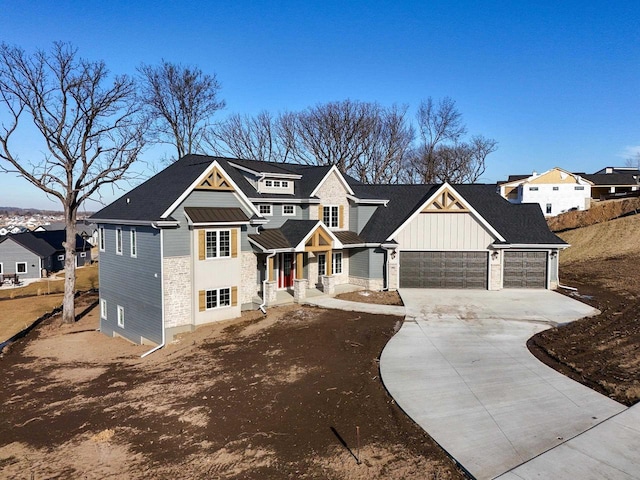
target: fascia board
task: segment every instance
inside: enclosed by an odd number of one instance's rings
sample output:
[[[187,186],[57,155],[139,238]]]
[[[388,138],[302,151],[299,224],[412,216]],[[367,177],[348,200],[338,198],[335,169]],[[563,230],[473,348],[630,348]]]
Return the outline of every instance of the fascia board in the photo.
[[[456,194],[457,197],[469,212],[486,228],[499,240],[504,242],[505,241],[504,237],[483,218],[464,198],[455,188],[446,182],[424,202],[418,206],[412,215],[391,234],[385,240],[390,241],[414,219],[420,214],[422,210],[438,196],[441,194],[444,189],[448,189]]]
[[[161,218],[165,218],[171,214],[186,198],[196,187],[198,185],[203,182],[206,177],[211,171],[212,169],[217,167],[220,171],[224,173],[225,177],[230,183],[234,190],[234,193],[238,195],[244,202],[248,208],[258,216],[261,216],[259,212],[255,206],[222,167],[218,161],[214,159],[209,165],[196,179],[170,206],[161,216]]]

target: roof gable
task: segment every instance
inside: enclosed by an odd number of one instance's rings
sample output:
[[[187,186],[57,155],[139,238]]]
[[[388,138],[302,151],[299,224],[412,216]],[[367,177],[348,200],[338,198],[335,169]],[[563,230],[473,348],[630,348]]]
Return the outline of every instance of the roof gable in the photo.
[[[310,196],[317,196],[318,192],[324,184],[330,177],[333,174],[337,175],[338,179],[349,195],[354,195],[354,191],[344,177],[340,172],[334,164],[315,187],[312,192]]]

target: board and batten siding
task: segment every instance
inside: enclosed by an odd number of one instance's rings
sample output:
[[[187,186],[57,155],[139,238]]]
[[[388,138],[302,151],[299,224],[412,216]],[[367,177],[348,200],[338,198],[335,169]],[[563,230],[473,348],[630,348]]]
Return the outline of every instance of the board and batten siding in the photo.
[[[416,217],[394,238],[398,243],[401,250],[464,250],[468,251],[479,250],[486,250],[495,239],[470,213],[421,213]]]
[[[184,211],[184,207],[231,207],[242,208],[250,219],[253,214],[237,197],[235,193],[231,192],[210,191],[202,190],[195,190],[181,203],[171,215],[175,219],[180,222],[179,228],[166,229],[164,233],[164,257],[181,256],[186,256],[191,254],[190,246],[191,242],[191,237]],[[246,229],[242,233],[242,239],[243,251],[249,245],[246,239]]]
[[[103,225],[105,233],[105,250],[99,253],[100,298],[107,301],[107,319],[101,318],[101,331],[108,335],[118,334],[136,343],[148,341],[158,344],[162,342],[162,303],[160,231],[151,227],[139,226],[128,226]],[[122,255],[116,253],[116,228],[122,228]],[[131,257],[130,232],[133,227],[136,231],[136,257]],[[124,329],[117,325],[117,305],[124,307]]]
[[[17,243],[9,237],[0,244],[0,262],[2,265],[2,274],[16,274],[16,262],[25,262],[27,265],[27,272],[18,274],[19,279],[37,278],[41,278],[41,268],[46,268],[50,271],[51,265],[46,263],[52,259],[48,256],[42,266],[40,266],[40,257],[36,254]]]

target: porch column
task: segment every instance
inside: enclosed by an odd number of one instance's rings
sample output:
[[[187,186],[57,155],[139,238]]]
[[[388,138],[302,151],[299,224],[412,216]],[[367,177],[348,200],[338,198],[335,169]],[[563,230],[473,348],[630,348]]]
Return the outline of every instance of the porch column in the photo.
[[[328,250],[325,254],[325,275],[321,279],[322,286],[323,288],[323,292],[328,295],[335,295],[335,278],[332,274],[332,250]]]
[[[274,257],[269,257],[268,260],[268,281],[270,282],[274,282],[275,280]]]
[[[302,253],[297,253],[296,256],[296,270],[295,279],[303,279],[303,258],[304,254]]]
[[[326,276],[331,276],[332,274],[332,250],[328,250],[325,255],[325,272]]]

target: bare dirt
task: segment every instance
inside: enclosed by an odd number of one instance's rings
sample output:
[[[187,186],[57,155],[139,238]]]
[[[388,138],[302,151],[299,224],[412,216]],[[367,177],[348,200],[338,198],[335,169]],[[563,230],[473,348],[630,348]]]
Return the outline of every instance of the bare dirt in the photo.
[[[366,303],[398,306],[404,305],[397,291],[383,291],[361,290],[363,291],[350,292],[337,295],[335,297],[342,300]]]
[[[627,215],[636,214],[640,213],[640,198],[635,197],[633,198],[620,199],[597,202],[592,202],[591,206],[588,210],[580,211],[571,211],[546,219],[550,229],[555,232],[560,232],[572,229],[598,224]]]
[[[528,345],[533,354],[555,369],[588,386],[626,405],[632,405],[640,401],[640,272],[640,257],[636,254],[605,258],[595,258],[561,265],[561,283],[578,288],[577,292],[562,291],[599,309],[603,314],[541,332],[528,341]]]
[[[292,306],[270,309],[266,318],[254,312],[239,320],[203,327],[141,360],[140,355],[149,349],[97,333],[97,308],[73,325],[62,325],[54,318],[46,321],[24,339],[16,343],[0,358],[0,478],[125,478],[281,479],[286,478],[361,479],[463,479],[463,474],[426,433],[409,420],[388,395],[379,378],[378,360],[381,350],[401,324],[401,318]],[[356,431],[359,426],[361,443],[358,450]]]

